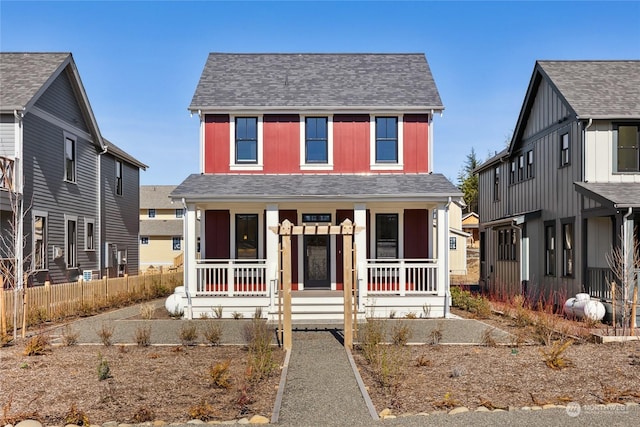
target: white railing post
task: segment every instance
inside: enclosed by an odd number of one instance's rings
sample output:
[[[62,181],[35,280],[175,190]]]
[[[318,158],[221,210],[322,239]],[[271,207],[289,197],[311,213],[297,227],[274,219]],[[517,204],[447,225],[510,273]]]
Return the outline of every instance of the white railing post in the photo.
[[[234,263],[233,259],[228,261],[227,274],[227,286],[228,296],[231,297],[234,295],[235,286],[235,280]]]
[[[405,296],[406,294],[406,269],[407,267],[404,259],[400,259],[399,262],[399,292],[400,296]]]

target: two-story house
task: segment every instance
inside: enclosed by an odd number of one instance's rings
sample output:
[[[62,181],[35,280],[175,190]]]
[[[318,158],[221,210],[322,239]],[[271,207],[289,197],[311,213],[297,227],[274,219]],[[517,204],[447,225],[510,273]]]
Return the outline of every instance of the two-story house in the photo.
[[[41,284],[48,280],[54,283],[74,281],[84,274],[93,276],[129,273],[138,274],[138,240],[139,170],[147,167],[102,137],[71,53],[0,53],[0,162],[2,166],[0,193],[0,225],[3,241],[9,243],[0,247],[0,257],[9,263],[15,263],[25,272],[29,273],[32,284]]]
[[[140,268],[144,270],[151,268],[171,268],[182,264],[182,259],[184,241],[183,236],[183,219],[184,209],[181,204],[172,202],[169,198],[169,194],[175,189],[176,185],[145,185],[140,187]]]
[[[348,219],[355,224],[356,269],[359,313],[382,316],[410,313],[441,316],[446,312],[449,281],[448,254],[448,206],[463,194],[441,174],[433,173],[433,117],[444,109],[424,54],[235,54],[213,53],[208,57],[189,109],[200,117],[200,161],[198,173],[188,176],[170,195],[185,207],[185,315],[211,314],[212,307],[222,306],[227,317],[233,312],[252,314],[257,307],[273,317],[279,253],[277,225],[287,220],[296,225],[337,225]],[[342,235],[293,235],[291,262],[294,318],[342,317],[343,262]],[[200,217],[201,259],[196,261],[196,219]],[[432,223],[434,216],[438,225],[434,233]]]
[[[611,298],[607,290],[613,278],[607,259],[613,248],[620,248],[630,268],[634,242],[638,241],[638,224],[640,214],[640,61],[537,61],[535,66],[509,147],[479,167],[481,254],[481,279],[491,291],[510,295],[521,294],[562,304],[564,299],[582,291],[604,299]]]

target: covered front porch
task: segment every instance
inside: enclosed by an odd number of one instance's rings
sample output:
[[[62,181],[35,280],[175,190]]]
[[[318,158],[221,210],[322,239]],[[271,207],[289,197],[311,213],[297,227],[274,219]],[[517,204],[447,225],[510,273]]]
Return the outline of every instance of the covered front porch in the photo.
[[[194,318],[205,316],[213,317],[221,311],[223,317],[251,317],[258,313],[274,321],[278,316],[279,264],[279,236],[273,231],[286,219],[294,225],[316,228],[317,233],[291,236],[291,273],[293,320],[338,320],[343,318],[343,302],[344,262],[342,236],[329,233],[327,229],[349,219],[357,230],[353,236],[353,271],[355,294],[355,308],[359,317],[388,317],[392,316],[445,317],[449,307],[448,210],[456,187],[453,191],[437,196],[409,196],[401,191],[388,196],[370,195],[363,197],[337,193],[333,196],[284,194],[276,196],[252,195],[242,200],[227,197],[184,197],[185,217],[185,317]],[[299,186],[287,186],[287,193],[298,193]],[[202,238],[199,243],[200,258],[196,256],[198,245],[194,237],[199,234]],[[267,179],[273,183],[273,177],[257,176],[256,181]],[[179,186],[172,197],[181,191]]]

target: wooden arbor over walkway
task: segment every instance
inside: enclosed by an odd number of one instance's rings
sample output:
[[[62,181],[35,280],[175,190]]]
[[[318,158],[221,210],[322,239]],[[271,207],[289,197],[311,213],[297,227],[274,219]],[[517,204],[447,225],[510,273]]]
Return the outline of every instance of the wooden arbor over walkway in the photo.
[[[353,242],[353,236],[355,232],[359,231],[350,220],[346,219],[339,225],[306,225],[295,226],[288,219],[276,227],[270,227],[271,230],[279,235],[278,277],[278,311],[278,334],[283,343],[283,347],[289,351],[292,347],[292,296],[291,251],[291,235],[343,235],[343,252],[344,322],[344,345],[351,350],[353,346],[354,331],[357,335],[357,287],[355,257],[355,248]]]

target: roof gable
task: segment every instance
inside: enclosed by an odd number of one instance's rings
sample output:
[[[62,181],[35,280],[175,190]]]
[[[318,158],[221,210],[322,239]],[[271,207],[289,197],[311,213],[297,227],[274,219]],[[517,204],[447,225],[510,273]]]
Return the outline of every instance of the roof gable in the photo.
[[[366,107],[381,108],[407,108],[440,110],[444,108],[424,54],[242,54],[210,53],[189,108],[193,111],[212,109],[274,109],[291,107],[361,109]]]

